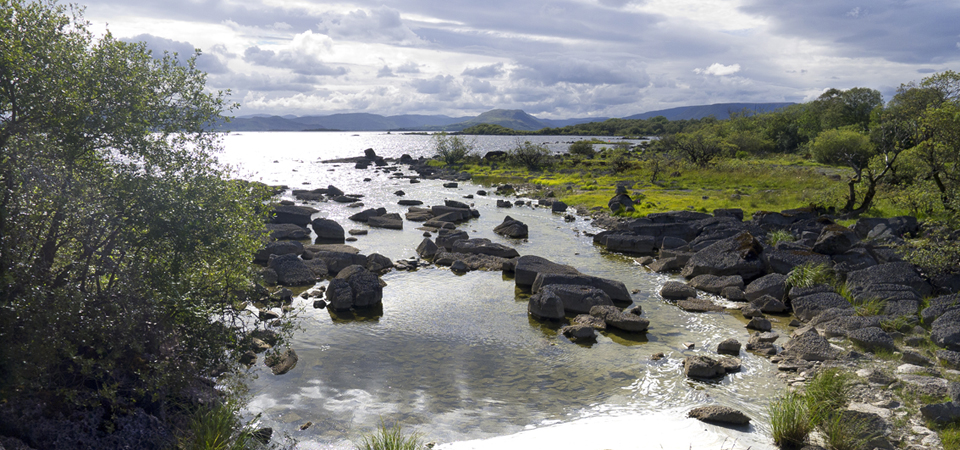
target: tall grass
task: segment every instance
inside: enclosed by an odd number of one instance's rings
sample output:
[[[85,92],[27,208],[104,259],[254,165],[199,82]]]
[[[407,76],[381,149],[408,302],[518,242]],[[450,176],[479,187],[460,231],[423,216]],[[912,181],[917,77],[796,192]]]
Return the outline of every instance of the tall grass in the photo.
[[[186,450],[237,450],[255,448],[257,443],[252,437],[250,429],[242,425],[239,419],[238,412],[239,407],[234,402],[227,402],[222,404],[201,407],[192,418],[186,436],[180,440],[180,448]]]
[[[791,232],[787,230],[775,230],[768,233],[766,237],[767,243],[772,246],[774,246],[781,242],[791,242],[795,241],[795,238]]]
[[[814,286],[820,284],[826,284],[832,286],[836,286],[837,282],[835,273],[831,267],[825,264],[812,264],[808,263],[795,267],[787,276],[786,283],[792,287],[805,288]]]
[[[376,431],[362,437],[360,444],[356,445],[357,450],[418,450],[422,448],[424,444],[421,436],[418,432],[408,435],[404,434],[399,423],[393,426],[388,428],[382,421]]]
[[[813,428],[808,411],[807,402],[802,394],[795,392],[789,392],[775,399],[768,407],[773,438],[776,445],[785,449],[800,448]]]
[[[870,440],[869,425],[865,421],[843,413],[849,402],[849,395],[851,387],[851,374],[835,369],[826,369],[809,381],[803,393],[790,392],[776,399],[768,408],[774,442],[781,448],[789,449],[800,448],[806,440],[809,433],[816,429],[824,436],[830,448],[838,450],[859,450]]]
[[[819,424],[830,412],[844,409],[849,401],[849,393],[851,385],[851,374],[832,368],[821,371],[806,385],[804,396],[808,408],[815,426]]]
[[[861,418],[856,417],[850,414],[846,414],[835,412],[821,418],[820,423],[817,428],[823,436],[828,446],[831,450],[865,450],[875,431],[871,430],[869,422]]]

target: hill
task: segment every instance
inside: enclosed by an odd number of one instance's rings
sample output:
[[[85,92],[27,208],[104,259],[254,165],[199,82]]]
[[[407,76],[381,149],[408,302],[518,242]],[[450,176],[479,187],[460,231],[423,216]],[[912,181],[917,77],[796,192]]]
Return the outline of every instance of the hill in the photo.
[[[687,106],[647,112],[629,116],[623,118],[626,119],[647,119],[658,116],[663,116],[670,120],[683,120],[700,119],[711,115],[720,120],[728,119],[731,112],[738,112],[746,110],[750,115],[774,111],[795,104],[793,103],[718,103],[720,104]]]

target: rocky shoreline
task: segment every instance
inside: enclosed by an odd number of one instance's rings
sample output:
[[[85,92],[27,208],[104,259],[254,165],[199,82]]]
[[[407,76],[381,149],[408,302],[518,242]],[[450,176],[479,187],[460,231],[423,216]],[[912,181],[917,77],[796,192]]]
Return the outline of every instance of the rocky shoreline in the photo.
[[[871,445],[891,449],[898,441],[912,449],[939,448],[937,434],[926,427],[927,421],[944,423],[960,418],[960,354],[960,295],[955,294],[960,281],[957,277],[924,278],[912,264],[903,261],[896,248],[921,230],[916,218],[862,219],[848,229],[822,211],[807,209],[757,213],[746,221],[742,210],[730,209],[704,213],[683,210],[627,220],[603,213],[595,214],[594,225],[605,230],[593,236],[593,242],[607,251],[633,257],[652,272],[677,273],[687,281],[666,283],[660,291],[661,298],[691,312],[729,311],[750,320],[746,327],[754,331],[746,345],[731,339],[720,344],[716,356],[700,355],[684,359],[684,376],[707,381],[739,370],[741,349],[766,357],[780,369],[782,380],[799,389],[822,368],[841,367],[859,374],[855,401],[848,408],[878,424],[880,435]],[[404,218],[381,207],[362,210],[349,219],[375,228],[402,229],[405,221],[419,224],[425,235],[412,258],[394,261],[375,253],[366,256],[344,243],[361,233],[329,220],[311,217],[319,210],[285,201],[273,208],[272,241],[258,256],[268,284],[307,285],[332,277],[326,289],[310,289],[301,296],[317,299],[313,305],[346,312],[379,307],[385,283],[376,276],[390,270],[414,270],[434,263],[460,273],[475,270],[502,271],[530,294],[528,312],[539,320],[567,323],[558,332],[572,341],[589,341],[608,328],[640,334],[652,326],[638,306],[629,307],[632,295],[620,281],[596,277],[534,255],[520,255],[514,248],[475,237],[456,227],[480,216],[468,203],[452,200],[426,208],[417,200],[401,199],[398,204],[410,207]],[[452,183],[468,180],[470,174],[440,170],[406,156],[394,161],[380,158],[369,148],[363,157],[325,162],[381,171],[414,183],[422,179],[442,179]],[[334,201],[360,208],[363,195],[348,195],[333,187],[291,193],[303,202]],[[529,200],[497,199],[500,208],[524,205],[565,213],[567,205],[547,199]],[[834,281],[800,285],[795,279],[796,270],[818,266],[828,269]],[[529,233],[527,225],[508,216],[494,231],[511,239],[525,239]],[[721,408],[715,416],[709,408],[693,415],[705,420],[735,425],[745,419]],[[610,201],[610,211],[632,207],[624,185]],[[790,321],[791,336],[772,332],[771,322]],[[515,186],[497,186],[495,195],[516,195]],[[306,225],[312,227],[316,244],[306,246],[297,241],[312,236]],[[281,290],[274,300],[289,298],[290,292]],[[928,400],[918,407],[915,398]],[[483,189],[475,195],[490,195]]]

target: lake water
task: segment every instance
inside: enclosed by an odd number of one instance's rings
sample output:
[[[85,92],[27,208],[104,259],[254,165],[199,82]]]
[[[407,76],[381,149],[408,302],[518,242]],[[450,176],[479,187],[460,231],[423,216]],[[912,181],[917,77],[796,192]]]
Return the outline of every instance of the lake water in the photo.
[[[353,448],[353,442],[380,423],[398,423],[445,448],[659,448],[773,448],[766,422],[765,407],[784,386],[775,378],[776,367],[763,358],[742,352],[743,370],[714,383],[693,382],[682,376],[682,358],[699,353],[714,355],[718,343],[731,337],[745,343],[749,335],[743,318],[734,314],[684,312],[656,294],[664,282],[678,277],[650,273],[632,259],[596,248],[587,233],[598,232],[582,217],[571,223],[546,209],[525,207],[498,210],[495,196],[462,198],[485,187],[461,182],[458,188],[444,188],[441,181],[424,180],[416,185],[381,172],[354,169],[352,164],[324,164],[319,161],[360,155],[369,147],[383,157],[430,156],[433,152],[430,136],[377,133],[277,133],[226,134],[220,160],[234,166],[242,178],[304,190],[334,185],[346,192],[363,194],[365,207],[386,207],[389,212],[406,213],[394,191],[435,206],[447,198],[473,203],[482,216],[459,227],[470,234],[514,247],[523,255],[538,255],[590,274],[623,281],[652,324],[644,336],[606,332],[592,345],[578,345],[556,335],[557,325],[544,324],[527,317],[527,295],[499,272],[471,272],[461,276],[439,266],[384,275],[383,316],[359,320],[341,320],[326,309],[312,309],[312,301],[295,300],[301,325],[291,342],[300,359],[294,371],[275,377],[259,363],[254,370],[248,414],[262,413],[262,424],[296,439],[301,449]],[[404,230],[373,229],[346,218],[358,211],[334,202],[306,203],[348,229],[367,229],[370,233],[352,244],[365,254],[380,253],[394,260],[412,258],[423,237],[416,223],[404,221]],[[707,404],[721,404],[742,410],[754,421],[744,430],[717,427],[686,418],[688,409]],[[529,225],[530,239],[514,241],[491,232],[508,215]],[[512,148],[516,137],[476,137],[475,145],[482,152]],[[574,138],[561,136],[523,137],[560,153]],[[651,362],[650,355],[664,352],[668,358]],[[688,351],[682,344],[689,341],[697,345]],[[302,432],[299,427],[307,421],[314,424]]]

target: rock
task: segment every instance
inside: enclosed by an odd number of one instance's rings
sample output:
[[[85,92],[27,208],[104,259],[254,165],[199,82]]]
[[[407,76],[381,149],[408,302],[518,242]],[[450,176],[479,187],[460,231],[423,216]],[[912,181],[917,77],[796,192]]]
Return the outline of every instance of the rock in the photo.
[[[772,334],[776,337],[776,333],[764,333],[755,332],[750,337],[746,346],[746,350],[754,352],[766,356],[775,356],[777,353],[777,349],[773,342],[777,339],[773,336],[772,340],[764,335]]]
[[[710,405],[693,409],[688,413],[688,417],[695,418],[701,421],[715,423],[737,425],[745,425],[749,423],[750,419],[740,411],[725,406],[715,405]]]
[[[949,350],[938,350],[936,353],[937,360],[943,365],[952,369],[956,369],[960,370],[960,352]]]
[[[721,293],[724,288],[731,287],[735,287],[741,289],[745,288],[743,278],[738,275],[720,276],[705,274],[694,277],[687,283],[691,286],[709,293],[717,294]]]
[[[614,233],[599,235],[599,239],[595,238],[595,242],[605,246],[607,250],[622,253],[637,255],[653,255],[656,251],[656,239],[651,236]]]
[[[951,294],[934,298],[929,301],[929,306],[922,310],[920,316],[924,324],[932,324],[934,320],[935,320],[948,311],[952,309],[960,309],[960,294]]]
[[[926,419],[934,422],[943,424],[953,422],[960,418],[960,403],[952,402],[945,403],[942,403],[920,406],[920,414]]]
[[[284,223],[293,224],[304,227],[310,223],[312,214],[319,212],[317,209],[302,206],[286,205],[275,205],[271,212],[271,222],[275,224],[280,224]]]
[[[458,187],[458,183],[454,182],[446,182],[448,183],[443,183],[443,187],[448,188],[456,188]]]
[[[891,218],[867,218],[859,219],[852,228],[859,238],[866,239],[871,231],[873,231],[878,225],[882,225],[886,228],[892,231],[893,234],[899,237],[910,234],[916,234],[919,230],[919,225],[917,219],[911,216],[903,216]]]
[[[250,434],[250,438],[251,437],[262,445],[266,446],[269,444],[273,433],[273,429],[269,427],[263,427],[255,430]]]
[[[684,371],[684,375],[689,378],[710,379],[722,377],[726,372],[720,361],[710,357],[701,355],[686,357],[683,363]]]
[[[516,286],[529,287],[533,285],[536,279],[538,274],[546,274],[550,275],[557,274],[580,275],[580,272],[570,266],[554,263],[542,257],[530,255],[520,256],[514,269]]]
[[[469,239],[468,234],[462,230],[449,230],[443,229],[438,232],[436,240],[436,245],[437,245],[448,250],[452,250],[454,245],[457,241]]]
[[[793,358],[808,361],[825,361],[835,359],[839,356],[840,351],[832,347],[828,341],[824,338],[813,328],[794,337],[784,345],[784,350],[781,355],[785,359],[789,359]]]
[[[439,251],[439,247],[429,238],[425,238],[418,246],[416,249],[417,254],[421,257],[426,259],[430,259],[434,257],[437,253]]]
[[[847,333],[847,337],[855,344],[868,351],[874,352],[879,349],[891,351],[895,351],[896,349],[893,338],[879,327],[869,327],[851,330]]]
[[[367,261],[365,267],[372,272],[377,273],[383,272],[395,267],[393,261],[386,257],[377,253],[374,253],[367,256]]]
[[[240,363],[246,366],[249,366],[253,364],[257,361],[257,354],[253,351],[247,351],[242,354],[239,360]],[[2,449],[2,446],[0,446],[0,449]]]
[[[460,260],[455,260],[450,266],[451,271],[458,273],[464,273],[469,272],[470,268],[464,261]]]
[[[389,229],[402,230],[403,226],[403,221],[400,215],[396,213],[392,213],[390,214],[386,214],[379,216],[369,217],[367,221],[368,225],[372,227]]]
[[[606,323],[607,327],[615,328],[631,332],[643,332],[647,330],[649,325],[649,321],[634,314],[626,314],[621,311],[615,306],[603,305],[605,306],[595,306],[591,308],[590,315],[601,319]]]
[[[791,302],[794,312],[798,319],[804,321],[808,321],[821,312],[832,308],[849,309],[853,310],[853,306],[843,297],[838,294],[831,292],[825,292],[800,297],[796,298],[792,298]]]
[[[779,300],[784,298],[786,293],[786,275],[774,273],[772,273],[756,279],[752,282],[744,289],[744,293],[748,301],[752,301],[767,295]]]
[[[741,348],[741,343],[735,339],[731,338],[723,341],[719,344],[717,349],[717,353],[723,354],[727,354],[735,356],[739,355]]]
[[[304,246],[300,242],[294,241],[275,241],[267,244],[265,248],[256,253],[255,256],[254,261],[260,263],[267,263],[272,255],[291,255],[298,256],[304,252]]]
[[[530,290],[535,292],[545,286],[561,284],[566,285],[577,285],[592,286],[598,288],[603,291],[615,302],[632,302],[631,295],[623,283],[619,281],[606,279],[583,274],[574,275],[560,274],[546,274],[538,274]]]
[[[312,220],[311,225],[314,231],[317,235],[316,243],[320,244],[325,243],[344,243],[345,232],[342,226],[335,221],[321,218]]]
[[[960,351],[960,309],[952,309],[942,315],[932,322],[930,334],[931,340],[938,346],[954,351]]]
[[[572,322],[576,324],[588,325],[596,329],[601,330],[606,330],[606,323],[602,319],[592,316],[588,314],[580,314],[575,317]]]
[[[591,286],[554,284],[542,287],[535,295],[551,295],[559,297],[564,308],[564,313],[589,313],[592,307],[600,305],[605,305],[614,306],[613,302],[608,295],[601,290]]]
[[[317,277],[311,268],[304,261],[294,254],[289,254],[285,255],[272,255],[267,266],[276,272],[277,276],[277,283],[288,286],[299,286],[312,284],[316,281]]]
[[[617,213],[622,209],[625,211],[635,211],[635,205],[632,199],[625,193],[619,193],[613,197],[608,201],[608,207],[612,213]]]
[[[358,202],[360,199],[359,197],[343,195],[335,196],[330,199],[335,202],[340,203],[344,203],[349,204]]]
[[[366,223],[372,217],[382,216],[382,215],[386,214],[386,209],[381,207],[382,208],[373,208],[367,209],[352,215],[349,218],[349,220]]]
[[[875,266],[849,273],[846,282],[849,289],[858,298],[860,293],[868,294],[873,291],[879,286],[888,285],[894,285],[907,286],[914,289],[922,297],[932,294],[932,286],[920,277],[912,264],[905,262],[895,262]]]
[[[572,325],[568,325],[561,328],[558,332],[569,339],[576,342],[592,341],[596,339],[597,335],[595,328],[589,325],[579,324]]]
[[[750,321],[746,326],[746,328],[764,332],[770,331],[772,329],[772,325],[769,319],[758,317],[753,317]]]
[[[405,215],[405,217],[408,221],[417,222],[425,222],[430,220],[434,218],[433,214],[430,210],[422,208],[415,207],[411,207]]]
[[[910,350],[903,350],[901,357],[901,361],[905,363],[920,366],[932,366],[933,362],[928,358],[914,351]]]
[[[330,283],[326,292],[326,299],[334,310],[345,310],[353,308],[369,308],[381,304],[383,288],[377,275],[362,266],[354,265],[342,269]]]
[[[267,229],[270,233],[269,237],[273,240],[302,240],[310,238],[310,231],[305,227],[293,224],[284,223],[282,224],[266,224]]]
[[[543,290],[531,296],[528,301],[528,313],[536,317],[543,319],[559,320],[565,318],[565,311],[562,299],[552,291],[547,290]]]
[[[551,211],[554,212],[562,213],[566,211],[568,207],[564,202],[560,201],[554,201],[551,206]]]
[[[394,195],[399,196],[403,196],[407,194],[402,190],[399,190],[394,192]]]
[[[763,273],[764,264],[759,257],[763,246],[748,232],[744,231],[730,238],[721,240],[695,253],[681,271],[681,275],[687,278],[691,278],[705,274],[720,276],[738,275],[746,279],[752,279]]]
[[[949,385],[946,379],[924,375],[898,374],[897,377],[904,385],[905,389],[917,395],[926,396],[937,398],[949,395]]]
[[[747,301],[744,291],[739,288],[735,286],[728,286],[721,289],[720,295],[728,300],[738,302],[743,302]]]
[[[336,275],[348,266],[355,265],[366,266],[367,262],[367,257],[363,255],[358,254],[347,251],[329,251],[321,250],[313,253],[314,260],[321,260],[325,263],[330,274]]]
[[[860,241],[857,235],[851,230],[845,227],[835,224],[830,224],[823,228],[813,247],[814,252],[827,255],[837,255],[845,253]]]
[[[525,224],[509,216],[506,216],[503,222],[492,230],[497,234],[512,238],[528,238],[528,226]]]
[[[512,258],[519,257],[519,253],[514,249],[501,244],[492,243],[489,239],[481,238],[469,239],[459,240],[453,243],[452,247],[452,251],[456,253],[478,254],[495,256],[502,258]]]
[[[710,300],[706,299],[689,298],[689,299],[677,301],[677,306],[683,310],[689,312],[720,312],[724,310],[723,307],[713,304]]]
[[[423,205],[423,201],[419,200],[409,199],[402,199],[397,202],[398,205],[403,206],[416,206]]]
[[[276,353],[266,356],[264,360],[266,366],[270,368],[274,375],[282,375],[287,373],[295,367],[298,361],[298,356],[292,348],[289,348],[280,353]]]
[[[679,300],[697,297],[697,290],[693,287],[681,282],[673,281],[669,281],[664,284],[660,291],[660,295],[665,299],[672,300]]]
[[[511,202],[500,199],[499,198],[496,202],[496,206],[499,208],[510,208],[514,205]]]
[[[765,317],[761,310],[753,305],[748,304],[743,307],[740,311],[744,318],[750,319],[756,317]]]
[[[763,313],[777,314],[786,312],[788,308],[785,304],[776,298],[766,295],[752,301],[750,305],[758,309]]]
[[[313,303],[313,307],[317,309],[323,309],[327,307],[327,303],[323,300],[315,300]]]
[[[769,273],[787,274],[797,267],[803,265],[815,265],[824,264],[831,265],[832,261],[829,256],[816,253],[809,249],[805,249],[801,250],[797,249],[788,250],[772,249],[767,248],[763,253],[762,258],[765,265],[765,270]]]

